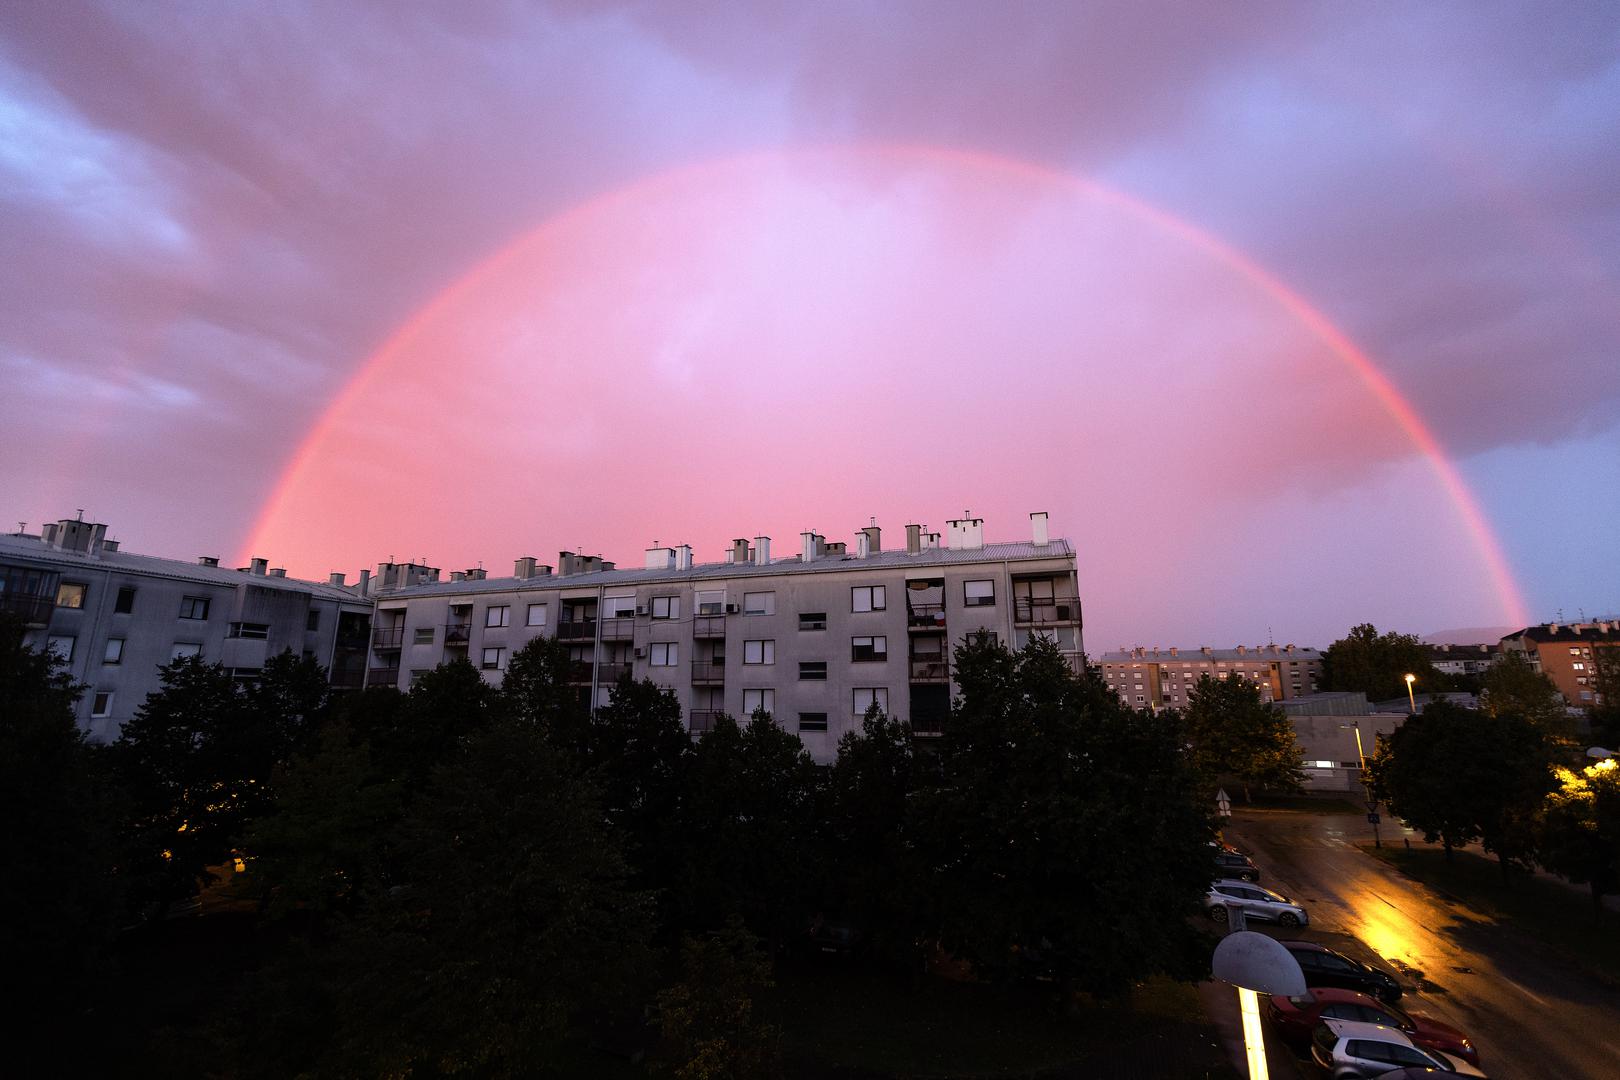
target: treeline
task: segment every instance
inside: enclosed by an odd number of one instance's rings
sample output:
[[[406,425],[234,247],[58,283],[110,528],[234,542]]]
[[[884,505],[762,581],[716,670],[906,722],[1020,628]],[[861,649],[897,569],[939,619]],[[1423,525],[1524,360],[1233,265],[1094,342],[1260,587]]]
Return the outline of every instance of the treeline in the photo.
[[[110,747],[88,745],[73,726],[74,686],[11,625],[0,632],[0,797],[18,840],[5,851],[5,950],[12,978],[35,991],[13,1019],[36,1039],[95,1027],[86,1011],[119,1007],[98,997],[118,931],[161,916],[238,857],[270,952],[227,998],[184,1030],[157,1034],[154,1053],[173,1070],[226,1076],[564,1073],[587,1045],[637,1045],[655,1034],[657,1055],[690,1075],[769,1075],[776,1067],[775,1032],[748,1006],[778,960],[831,928],[900,974],[943,959],[985,981],[1050,980],[1053,989],[1115,994],[1152,975],[1201,976],[1209,946],[1190,914],[1209,884],[1209,778],[1189,755],[1181,717],[1132,712],[1092,673],[1076,676],[1052,646],[1038,639],[1016,654],[989,642],[966,645],[955,656],[960,694],[944,736],[918,749],[906,724],[873,711],[824,768],[767,716],[720,720],[698,741],[687,734],[677,698],[649,682],[620,681],[606,707],[588,711],[569,682],[565,648],[542,637],[516,653],[498,690],[463,661],[424,674],[411,688],[331,696],[319,666],[284,654],[251,683],[189,658],[165,668],[162,685]]]

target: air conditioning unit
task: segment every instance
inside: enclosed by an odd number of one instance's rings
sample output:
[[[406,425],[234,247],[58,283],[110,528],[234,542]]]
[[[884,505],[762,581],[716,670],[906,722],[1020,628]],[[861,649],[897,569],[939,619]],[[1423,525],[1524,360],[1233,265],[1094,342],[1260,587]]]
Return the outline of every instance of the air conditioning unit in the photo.
[[[648,651],[645,646],[641,646],[634,649],[634,654],[637,659],[644,659],[647,657]]]
[[[638,617],[647,617],[649,613],[649,609],[646,607],[637,607],[634,614]]]
[[[726,614],[738,614],[740,610],[739,605],[735,603],[727,603],[725,606],[725,610]]]

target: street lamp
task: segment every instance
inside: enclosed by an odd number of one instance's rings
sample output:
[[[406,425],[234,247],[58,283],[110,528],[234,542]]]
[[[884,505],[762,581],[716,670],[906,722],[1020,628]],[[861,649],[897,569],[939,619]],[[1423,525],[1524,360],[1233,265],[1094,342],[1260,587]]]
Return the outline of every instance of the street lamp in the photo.
[[[1237,987],[1242,1020],[1246,1058],[1251,1080],[1267,1080],[1268,1073],[1263,1030],[1260,1020],[1258,994],[1289,996],[1301,996],[1308,992],[1305,978],[1298,962],[1288,950],[1275,940],[1256,932],[1240,930],[1230,933],[1218,943],[1212,958],[1212,975]]]
[[[1369,824],[1373,826],[1375,848],[1381,848],[1381,838],[1379,828],[1380,820],[1377,810],[1377,802],[1374,797],[1371,780],[1368,776],[1363,744],[1358,721],[1353,720],[1347,725],[1340,725],[1341,729],[1346,726],[1354,729],[1358,751],[1361,780],[1365,787]]]
[[[1409,697],[1410,712],[1415,714],[1416,710],[1415,705],[1415,698],[1413,688],[1416,678],[1415,674],[1407,673],[1404,677],[1407,686]]]

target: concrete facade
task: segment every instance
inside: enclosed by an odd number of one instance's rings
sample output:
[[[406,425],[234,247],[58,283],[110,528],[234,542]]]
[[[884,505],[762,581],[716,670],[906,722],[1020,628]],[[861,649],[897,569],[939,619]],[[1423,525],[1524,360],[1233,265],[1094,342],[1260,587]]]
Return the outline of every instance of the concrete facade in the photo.
[[[702,733],[721,711],[742,718],[763,707],[787,730],[796,731],[817,761],[832,761],[840,736],[856,728],[872,700],[925,735],[940,731],[952,698],[951,652],[971,634],[987,632],[1017,649],[1035,633],[1050,637],[1077,667],[1083,650],[1075,555],[1067,540],[1048,538],[1045,514],[1032,515],[1030,541],[984,544],[982,519],[953,519],[944,536],[908,525],[904,547],[886,551],[876,523],[856,532],[852,546],[807,531],[796,555],[772,557],[769,537],[735,540],[720,562],[693,565],[691,548],[650,548],[641,569],[621,569],[596,557],[562,551],[555,570],[528,557],[516,560],[513,577],[493,578],[474,570],[438,582],[433,568],[416,568],[421,581],[401,588],[383,582],[377,594],[368,684],[408,687],[412,678],[447,660],[465,656],[497,685],[514,652],[540,634],[562,639],[573,653],[575,682],[583,699],[602,705],[621,671],[666,686],[680,698],[693,734]]]
[[[1376,711],[1360,692],[1333,692],[1306,696],[1278,703],[1294,727],[1297,744],[1301,750],[1305,788],[1310,791],[1341,792],[1360,796],[1364,791],[1360,772],[1362,754],[1369,758],[1375,753],[1377,737],[1395,731],[1408,718],[1405,711]]]
[[[57,652],[71,678],[87,687],[78,704],[78,721],[92,738],[109,742],[159,683],[159,669],[180,655],[196,655],[250,678],[283,649],[312,657],[328,669],[334,685],[357,688],[361,683],[372,606],[359,589],[344,587],[340,574],[323,584],[290,579],[262,558],[239,570],[223,568],[207,556],[194,563],[127,553],[106,537],[106,525],[69,519],[46,525],[39,535],[20,533],[0,536],[0,608],[23,619],[28,644]]]
[[[1321,653],[1314,649],[1272,644],[1252,647],[1240,646],[1230,649],[1137,648],[1106,653],[1097,661],[1107,682],[1129,706],[1140,708],[1185,708],[1190,691],[1202,675],[1220,679],[1234,672],[1259,687],[1264,701],[1280,701],[1315,693],[1322,674]]]
[[[1585,708],[1602,703],[1594,663],[1597,650],[1612,650],[1620,648],[1620,619],[1571,623],[1552,623],[1529,627],[1502,639],[1501,648],[1521,653],[1539,670],[1551,679],[1569,706]]]
[[[1430,664],[1442,674],[1462,676],[1482,674],[1502,656],[1502,650],[1500,644],[1486,644],[1456,645],[1427,645]]]

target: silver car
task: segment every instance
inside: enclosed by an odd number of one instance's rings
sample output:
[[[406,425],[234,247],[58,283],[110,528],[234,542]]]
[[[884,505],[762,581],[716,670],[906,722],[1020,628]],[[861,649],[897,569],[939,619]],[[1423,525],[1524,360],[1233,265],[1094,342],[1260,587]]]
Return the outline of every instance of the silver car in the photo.
[[[1409,1068],[1428,1068],[1465,1077],[1485,1077],[1483,1073],[1463,1059],[1437,1050],[1419,1048],[1400,1029],[1380,1024],[1325,1018],[1313,1031],[1311,1051],[1313,1059],[1335,1080],[1380,1077],[1396,1069]]]
[[[1226,921],[1229,917],[1229,906],[1234,905],[1241,907],[1246,920],[1273,922],[1289,927],[1305,926],[1309,922],[1304,908],[1289,898],[1255,884],[1230,880],[1222,880],[1212,884],[1204,905],[1208,916],[1217,921]]]

